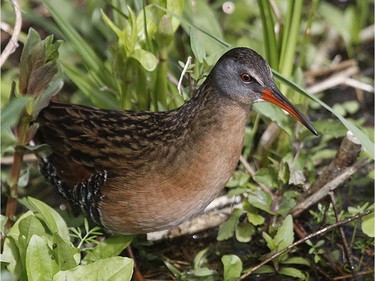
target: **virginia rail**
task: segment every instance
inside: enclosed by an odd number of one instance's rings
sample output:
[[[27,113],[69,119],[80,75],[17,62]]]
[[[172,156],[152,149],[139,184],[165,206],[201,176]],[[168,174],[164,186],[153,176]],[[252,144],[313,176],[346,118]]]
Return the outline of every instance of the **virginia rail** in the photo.
[[[161,112],[105,110],[84,106],[51,102],[40,114],[37,121],[40,125],[36,138],[38,143],[47,143],[52,150],[52,154],[41,161],[41,171],[51,186],[66,199],[83,210],[95,222],[112,232],[122,234],[135,234],[151,232],[168,228],[179,224],[200,212],[214,199],[223,188],[231,176],[237,164],[242,149],[247,116],[253,103],[264,101],[270,102],[284,109],[308,128],[312,133],[317,134],[313,126],[282,94],[273,81],[271,70],[266,61],[253,50],[246,48],[234,48],[225,53],[219,60],[203,83],[196,91],[190,100],[174,111]]]

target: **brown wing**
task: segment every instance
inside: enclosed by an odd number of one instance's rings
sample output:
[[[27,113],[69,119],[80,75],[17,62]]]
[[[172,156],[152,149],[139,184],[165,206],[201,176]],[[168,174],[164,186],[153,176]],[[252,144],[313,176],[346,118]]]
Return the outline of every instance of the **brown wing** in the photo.
[[[101,110],[89,107],[68,104],[52,103],[41,112],[38,121],[40,126],[36,138],[37,142],[48,144],[54,153],[47,158],[55,167],[58,175],[65,183],[71,187],[87,179],[94,173],[106,170],[110,176],[119,174],[123,175],[140,167],[144,157],[150,158],[150,153],[155,150],[155,146],[160,143],[164,133],[161,124],[168,121],[166,114],[134,111]]]
[[[43,109],[38,118],[39,128],[35,139],[36,143],[47,143],[50,147],[53,153],[40,161],[40,170],[52,187],[67,200],[78,206],[90,216],[95,222],[100,223],[100,216],[97,205],[101,198],[101,189],[109,177],[123,177],[140,176],[147,171],[144,158],[151,159],[150,155],[158,151],[155,147],[162,142],[164,132],[160,128],[170,119],[166,114],[134,111],[119,111],[103,110],[82,106],[58,103],[51,103],[47,108]]]

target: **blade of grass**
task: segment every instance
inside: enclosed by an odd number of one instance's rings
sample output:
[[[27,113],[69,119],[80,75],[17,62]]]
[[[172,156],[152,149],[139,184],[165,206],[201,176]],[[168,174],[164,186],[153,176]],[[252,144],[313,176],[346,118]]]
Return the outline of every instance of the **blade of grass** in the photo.
[[[57,1],[49,1],[43,0],[44,5],[46,6],[59,27],[61,35],[69,42],[77,53],[81,56],[84,63],[98,83],[100,87],[106,86],[108,88],[115,88],[114,82],[112,78],[112,74],[104,67],[104,63],[85,40],[84,40],[67,20],[61,16],[59,12],[56,9]]]
[[[269,1],[258,0],[259,9],[260,11],[263,29],[263,35],[265,43],[264,45],[265,49],[266,57],[271,67],[271,68],[278,69],[278,64],[279,60],[278,53],[278,47],[276,35],[274,31],[274,27],[275,23],[273,18],[271,5]]]
[[[110,109],[119,108],[119,106],[114,95],[104,94],[108,91],[101,91],[96,82],[91,77],[87,77],[87,73],[83,72],[69,63],[62,62],[63,68],[64,66],[64,71],[74,83],[82,92],[86,96],[92,101],[94,105],[100,105],[101,107]]]
[[[281,53],[280,52],[279,70],[281,74],[288,78],[290,77],[293,71],[294,65],[295,67],[294,58],[297,44],[301,18],[303,1],[298,1],[288,0],[288,10],[286,20],[285,28],[283,33]]]

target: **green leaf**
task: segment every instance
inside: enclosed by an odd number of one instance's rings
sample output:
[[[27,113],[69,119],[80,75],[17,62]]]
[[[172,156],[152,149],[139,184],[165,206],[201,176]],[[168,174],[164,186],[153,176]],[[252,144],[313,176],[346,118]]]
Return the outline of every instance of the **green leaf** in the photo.
[[[237,225],[239,217],[243,214],[244,211],[240,209],[235,209],[230,216],[229,219],[222,224],[220,225],[217,238],[218,241],[222,241],[228,239],[232,237],[234,233],[236,225]]]
[[[61,281],[72,280],[77,281],[96,280],[119,281],[130,281],[132,276],[133,268],[133,260],[125,257],[113,257],[96,261],[87,265],[81,265],[69,270],[59,272],[54,276],[53,281]]]
[[[73,66],[68,63],[62,62],[64,69],[64,71],[78,88],[85,94],[87,98],[91,100],[93,104],[99,105],[103,108],[110,108],[114,109],[119,108],[119,104],[116,101],[115,96],[110,94],[106,91],[101,90],[97,82],[92,76],[86,76],[88,74],[78,68]]]
[[[102,9],[100,9],[101,15],[103,20],[112,30],[117,36],[124,46],[126,45],[126,40],[124,31],[120,29],[120,28],[116,26],[114,22],[106,15]]]
[[[27,88],[29,77],[31,69],[29,67],[29,59],[31,52],[31,51],[41,40],[41,39],[38,33],[32,28],[30,28],[27,36],[26,41],[23,47],[21,56],[20,61],[19,69],[20,73],[19,80],[19,89],[20,93],[25,94],[27,90],[26,91]]]
[[[67,226],[65,222],[61,216],[53,209],[43,202],[31,197],[27,197],[25,198],[19,199],[20,202],[34,212],[36,216],[40,217],[47,226],[51,233],[58,233],[62,239],[66,241],[70,241],[70,238]]]
[[[42,280],[50,281],[58,270],[58,266],[51,250],[48,246],[47,240],[37,235],[33,235],[30,240],[27,248],[26,255],[26,268],[27,276],[29,281],[44,281]]]
[[[243,265],[242,267],[242,262],[238,256],[234,255],[224,255],[221,260],[223,264],[224,269],[223,272],[224,281],[228,281],[237,280],[240,276],[242,271]]]
[[[152,53],[142,49],[135,49],[130,55],[130,57],[132,57],[138,61],[147,71],[154,71],[157,65],[157,61],[156,57]]]
[[[194,266],[194,275],[201,277],[207,277],[212,275],[216,272],[215,271],[203,266],[206,264],[206,255],[209,249],[208,247],[204,249],[198,252],[198,253],[194,258],[194,262],[193,260]]]
[[[272,209],[272,203],[273,203],[271,195],[259,189],[260,190],[250,191],[248,198],[249,203],[253,206],[266,212],[270,214],[275,214],[273,210]]]
[[[363,217],[361,227],[363,232],[368,236],[373,238],[374,236],[375,238],[375,217],[374,213],[370,213],[370,214]]]
[[[236,238],[239,242],[246,243],[250,241],[252,237],[252,236],[255,232],[255,230],[254,226],[247,221],[243,221],[245,222],[238,223],[235,229],[235,232]]]
[[[201,63],[202,63],[206,56],[206,54],[205,50],[200,41],[198,35],[198,31],[196,28],[192,27],[190,30],[190,41],[191,49],[196,59]]]
[[[23,112],[26,106],[32,99],[31,97],[27,96],[21,96],[19,97],[13,98],[9,103],[5,105],[3,109],[1,111],[1,131],[2,131],[8,128],[15,126],[19,120],[22,112]]]
[[[310,264],[309,260],[306,259],[301,257],[291,257],[286,260],[281,262],[283,264],[296,264],[310,266]]]
[[[294,239],[293,224],[293,220],[291,215],[288,215],[284,220],[282,224],[278,230],[274,238],[275,243],[277,246],[277,250],[281,250],[289,246],[293,243]]]
[[[273,166],[269,166],[260,169],[257,171],[253,178],[257,183],[265,185],[269,187],[277,187],[279,186],[278,173],[275,167]]]
[[[247,212],[247,216],[250,223],[251,222],[254,226],[261,225],[264,223],[265,219],[265,218],[258,213],[258,209],[254,208],[253,209],[254,211]]]
[[[47,85],[42,90],[41,94],[35,99],[34,98],[32,109],[32,117],[34,121],[37,117],[40,111],[48,105],[52,97],[60,91],[64,83],[63,82],[63,74],[60,67],[57,64],[57,71],[53,77],[49,80]]]
[[[295,268],[287,267],[283,267],[277,272],[280,274],[292,277],[298,278],[304,280],[306,279],[306,275],[300,270]]]
[[[117,235],[119,236],[115,236],[107,238],[103,241],[98,244],[92,251],[89,251],[85,257],[82,262],[85,263],[90,263],[96,261],[100,259],[108,258],[110,257],[119,255],[125,248],[129,246],[133,239],[133,236],[129,236]]]
[[[36,236],[43,237],[45,234],[45,230],[41,222],[34,216],[28,216],[20,221],[19,226],[20,235],[24,236],[26,239],[26,243],[29,243],[29,241],[33,235],[38,235]]]
[[[95,80],[97,84],[97,89],[104,87],[111,89],[115,89],[115,81],[112,74],[111,74],[103,60],[96,54],[94,50],[83,38],[70,23],[69,18],[64,16],[59,10],[61,7],[61,0],[43,0],[44,5],[45,5],[60,29],[61,30],[61,34],[79,55],[82,59],[84,63],[89,71],[89,75],[91,79]],[[87,72],[86,74],[83,76],[87,76]],[[109,90],[108,93],[112,93]]]
[[[278,207],[278,208],[276,211],[277,214],[284,215],[287,213],[296,206],[296,201],[292,198],[286,194],[284,194],[284,195],[279,202]]]
[[[172,13],[178,16],[181,16],[183,11],[184,3],[184,1],[168,0],[167,1],[167,9]],[[172,27],[174,32],[176,31],[180,24],[180,19],[179,21],[178,17],[173,16],[171,20]]]
[[[268,265],[264,265],[262,266],[253,273],[259,274],[272,273],[276,272],[275,271],[275,270],[272,266]]]
[[[8,222],[8,217],[4,215],[0,214],[0,231],[1,233],[5,233],[5,227],[7,220]]]
[[[217,43],[212,37],[215,37],[219,39],[218,41],[223,37],[221,26],[217,20],[217,17],[215,16],[213,11],[205,1],[196,1],[193,6],[190,1],[185,1],[184,12],[184,17],[187,17],[192,24],[199,30],[199,26],[203,28],[205,32],[198,32],[198,39],[201,44],[204,48],[207,54],[211,55],[222,50],[222,46]],[[187,29],[185,21],[182,21],[182,25],[188,32],[192,26],[191,24]],[[204,33],[209,33],[210,35],[209,37]]]
[[[275,251],[276,250],[276,246],[275,241],[272,237],[265,232],[262,232],[262,237],[266,240],[267,246],[271,251]]]
[[[60,270],[67,270],[76,267],[79,263],[75,260],[74,256],[80,253],[78,249],[74,247],[71,243],[64,240],[56,233],[54,233],[53,236],[53,242],[52,251]]]
[[[1,258],[1,262],[7,263],[6,268],[7,270],[13,274],[15,280],[18,280],[19,278],[23,267],[19,251],[18,244],[13,237],[8,236],[5,239],[3,247],[3,251],[0,256]]]
[[[57,73],[58,69],[56,62],[50,62],[48,63],[43,65],[31,73],[29,81],[28,86],[27,92],[29,95],[38,96],[41,92],[48,84],[52,79],[56,73]]]
[[[11,228],[6,236],[14,238],[15,240],[18,239],[19,233],[20,235],[19,225],[21,221],[29,216],[33,216],[33,213],[30,211],[28,211],[26,212],[20,216]]]
[[[320,134],[325,136],[327,135],[332,136],[336,138],[344,137],[347,131],[347,130],[343,124],[337,120],[329,119],[325,119],[323,120],[318,120],[314,122],[314,125]]]

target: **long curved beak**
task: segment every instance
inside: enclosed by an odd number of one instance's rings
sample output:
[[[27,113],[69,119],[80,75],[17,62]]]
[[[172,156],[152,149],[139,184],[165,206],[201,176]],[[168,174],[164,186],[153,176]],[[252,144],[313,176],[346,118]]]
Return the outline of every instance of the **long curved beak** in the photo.
[[[290,114],[296,119],[302,123],[306,128],[310,130],[313,134],[318,135],[317,131],[316,130],[312,124],[294,105],[286,98],[276,86],[277,85],[274,85],[262,91],[262,100],[270,102],[285,110]]]

